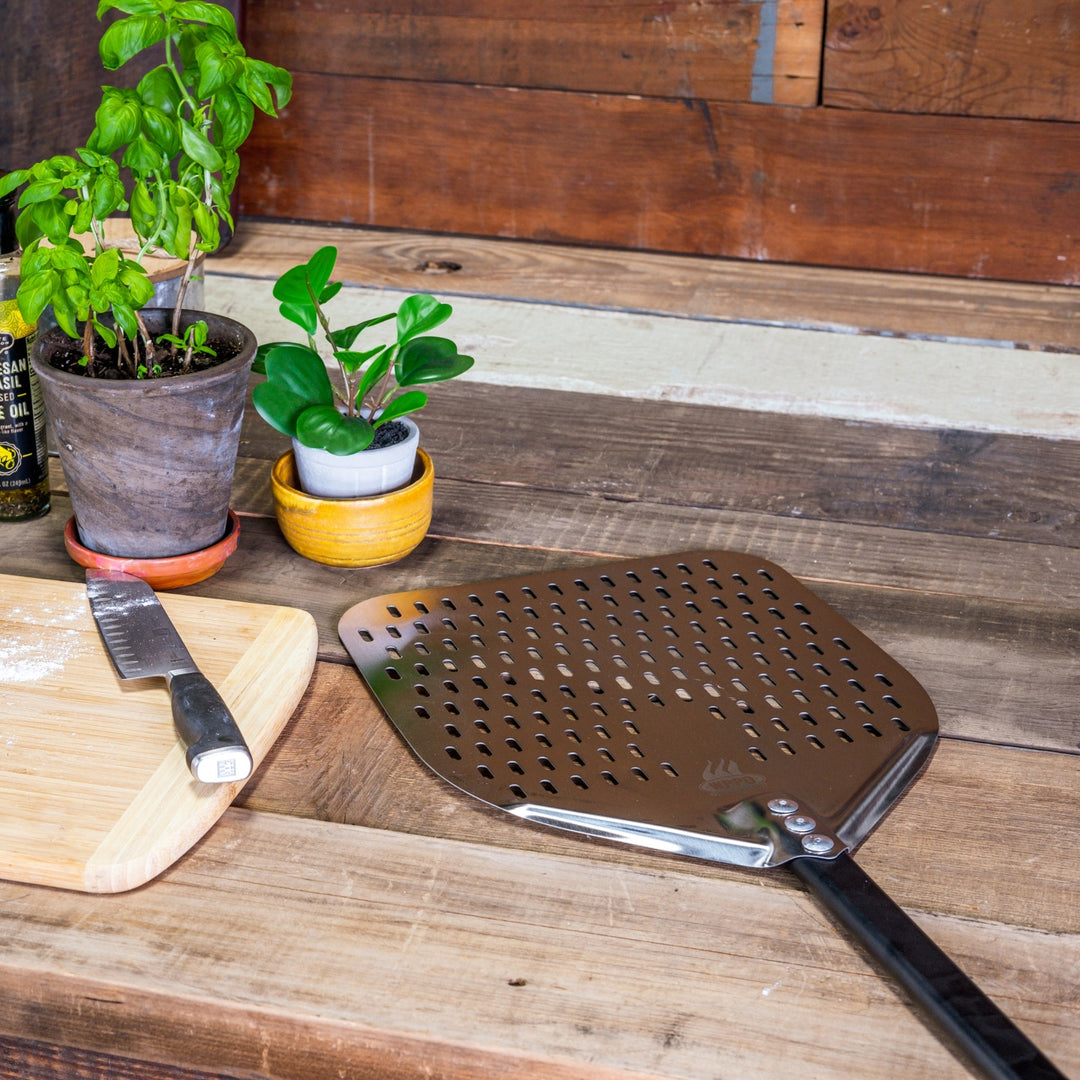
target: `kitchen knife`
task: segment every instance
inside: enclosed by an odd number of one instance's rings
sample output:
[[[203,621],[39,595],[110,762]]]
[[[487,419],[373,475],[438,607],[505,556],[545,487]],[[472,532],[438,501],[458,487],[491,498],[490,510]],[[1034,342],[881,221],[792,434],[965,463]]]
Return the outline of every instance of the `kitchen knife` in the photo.
[[[187,749],[186,762],[196,779],[210,784],[245,780],[252,771],[252,757],[243,737],[223,699],[195,663],[151,587],[141,579],[119,571],[88,569],[86,575],[90,608],[112,662],[122,680],[164,676],[170,692],[174,722]]]

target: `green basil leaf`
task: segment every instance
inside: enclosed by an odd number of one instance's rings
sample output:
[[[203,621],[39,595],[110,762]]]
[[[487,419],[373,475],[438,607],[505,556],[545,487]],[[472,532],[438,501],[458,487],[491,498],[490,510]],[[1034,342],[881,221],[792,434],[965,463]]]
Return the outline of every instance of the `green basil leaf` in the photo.
[[[181,143],[184,153],[210,171],[215,172],[223,167],[223,160],[217,149],[210,143],[206,136],[187,121],[181,118],[179,122]]]
[[[333,405],[320,405],[306,409],[298,418],[296,426],[296,437],[305,446],[325,450],[337,456],[343,456],[359,452],[367,448],[373,440],[374,430],[370,423],[358,416],[350,417],[343,416]]]
[[[99,220],[104,220],[120,207],[123,202],[124,190],[121,181],[103,173],[94,181],[91,196],[94,216]]]
[[[37,228],[56,246],[66,242],[70,234],[72,216],[66,213],[66,201],[60,197],[30,206],[19,219],[20,223],[27,214],[31,215]]]
[[[61,284],[59,275],[53,269],[48,269],[41,273],[23,277],[17,292],[18,307],[25,320],[30,323],[37,322],[46,306],[54,301],[54,294],[58,292]]]
[[[133,91],[126,91],[111,87],[105,87],[103,97],[95,115],[94,149],[107,156],[136,137],[141,125],[141,103]]]
[[[97,12],[97,17],[99,21],[104,14],[111,10],[119,10],[127,14],[153,14],[160,11],[161,5],[153,0],[100,0]]]
[[[292,77],[286,70],[264,61],[251,58],[244,58],[244,69],[249,78],[274,89],[277,108],[283,108],[291,98],[292,84]],[[267,110],[271,115],[275,115],[272,109]]]
[[[250,133],[254,115],[254,107],[248,97],[238,94],[231,86],[223,86],[215,93],[214,110],[214,132],[216,144],[226,149],[235,150],[242,145]]]
[[[72,227],[73,232],[77,234],[86,233],[91,227],[93,216],[93,204],[89,201],[83,201],[79,204]]]
[[[132,306],[127,303],[119,302],[113,302],[112,307],[113,315],[117,323],[129,339],[135,340],[139,332],[138,324]]]
[[[66,185],[60,180],[40,180],[27,185],[18,201],[18,207],[22,207],[52,199],[60,193]]]
[[[121,254],[118,248],[110,248],[99,254],[93,261],[91,268],[91,280],[93,285],[100,288],[108,282],[114,280],[118,273]]]
[[[31,174],[30,170],[15,170],[5,175],[0,181],[0,198],[8,194],[17,188],[29,178]]]
[[[139,82],[136,91],[143,103],[155,107],[170,116],[175,116],[179,110],[182,100],[182,94],[170,69],[165,65],[159,65],[148,72]]]
[[[218,4],[206,2],[202,0],[182,0],[172,7],[172,14],[177,17],[206,23],[220,27],[224,30],[234,39],[237,34],[235,20],[230,11]]]
[[[192,206],[195,230],[199,238],[195,248],[202,251],[211,252],[216,250],[220,243],[220,229],[219,220],[216,215],[202,203],[196,201]]]
[[[147,187],[146,183],[140,179],[136,183],[133,189],[130,204],[130,211],[132,224],[138,236],[145,240],[151,237],[156,229],[158,217],[158,208]]]
[[[271,116],[276,116],[272,98],[264,82],[254,75],[246,66],[237,83],[237,89],[246,96],[262,111]]]
[[[110,349],[115,348],[117,344],[117,335],[113,329],[105,324],[100,322],[95,318],[93,321],[96,333],[100,335],[103,340]]]
[[[77,308],[71,298],[63,291],[54,292],[52,300],[53,311],[59,325],[68,335],[74,338],[80,337],[76,326],[78,319],[89,313]]]
[[[164,172],[167,167],[167,160],[160,148],[140,134],[126,147],[121,163],[124,167],[130,168],[135,175],[148,175]]]
[[[142,127],[147,136],[160,150],[166,160],[171,160],[180,150],[179,130],[176,121],[162,109],[156,106],[143,104],[142,113]]]
[[[99,43],[99,54],[106,70],[115,70],[147,48],[163,40],[167,35],[168,29],[164,20],[156,14],[133,14],[112,24],[105,30]]]

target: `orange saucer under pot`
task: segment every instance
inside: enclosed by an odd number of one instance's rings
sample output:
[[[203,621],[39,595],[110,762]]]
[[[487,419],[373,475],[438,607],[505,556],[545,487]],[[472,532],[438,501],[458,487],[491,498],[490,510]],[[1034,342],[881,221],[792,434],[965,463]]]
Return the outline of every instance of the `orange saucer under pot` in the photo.
[[[226,533],[218,543],[194,552],[168,557],[143,559],[106,555],[87,548],[80,541],[75,517],[69,518],[64,531],[65,547],[70,557],[82,567],[118,570],[143,579],[156,590],[175,589],[205,580],[218,571],[230,555],[236,550],[240,529],[239,517],[230,508]]]

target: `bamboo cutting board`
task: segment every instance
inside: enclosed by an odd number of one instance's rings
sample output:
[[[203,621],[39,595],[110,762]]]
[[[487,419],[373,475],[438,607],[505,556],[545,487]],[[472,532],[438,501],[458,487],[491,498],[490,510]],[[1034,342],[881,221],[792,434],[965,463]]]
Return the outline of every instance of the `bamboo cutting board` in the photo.
[[[100,640],[82,584],[0,575],[0,878],[94,892],[120,892],[143,884],[177,860],[215,823],[235,797],[243,783],[209,785],[193,780],[174,726],[165,679],[119,680]],[[298,609],[161,593],[161,601],[198,664],[231,708],[258,767],[302,697],[316,661],[317,633],[312,615]]]

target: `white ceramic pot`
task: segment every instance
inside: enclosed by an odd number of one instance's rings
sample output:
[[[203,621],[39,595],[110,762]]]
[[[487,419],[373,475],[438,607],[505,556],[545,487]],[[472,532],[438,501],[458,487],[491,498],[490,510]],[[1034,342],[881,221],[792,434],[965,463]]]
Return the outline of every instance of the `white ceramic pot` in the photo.
[[[376,449],[369,448],[356,454],[339,456],[323,450],[306,447],[294,439],[292,443],[301,488],[309,495],[332,498],[352,498],[385,493],[407,485],[412,479],[419,440],[419,429],[411,419],[403,416],[399,421],[409,428],[409,438],[394,445]]]

